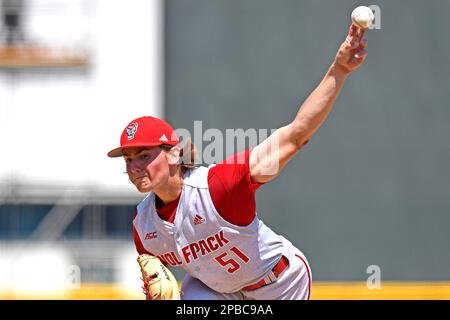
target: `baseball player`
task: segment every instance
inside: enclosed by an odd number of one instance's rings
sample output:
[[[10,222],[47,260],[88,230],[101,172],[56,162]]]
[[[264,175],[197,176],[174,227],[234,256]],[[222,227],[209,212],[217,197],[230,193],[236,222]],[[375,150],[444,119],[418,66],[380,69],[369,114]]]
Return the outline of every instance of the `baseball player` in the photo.
[[[352,25],[334,60],[322,81],[306,100],[291,123],[279,129],[257,146],[240,154],[236,154],[221,163],[207,167],[197,167],[181,162],[182,150],[173,128],[164,120],[152,117],[142,117],[134,120],[126,127],[121,136],[121,146],[107,153],[109,157],[123,157],[126,163],[126,170],[130,180],[140,192],[149,194],[138,206],[133,222],[135,245],[140,256],[138,260],[143,272],[144,288],[148,299],[178,299],[180,296],[171,274],[163,265],[182,267],[186,272],[181,291],[181,299],[189,300],[244,299],[268,300],[275,299],[309,299],[311,294],[311,269],[303,253],[284,237],[275,233],[258,218],[255,208],[255,194],[258,188],[274,179],[299,150],[308,142],[327,117],[349,74],[359,67],[365,60],[367,40],[362,38],[364,31]],[[276,169],[269,172],[264,168],[273,167],[273,163],[277,163]],[[237,161],[240,156],[246,161]]]

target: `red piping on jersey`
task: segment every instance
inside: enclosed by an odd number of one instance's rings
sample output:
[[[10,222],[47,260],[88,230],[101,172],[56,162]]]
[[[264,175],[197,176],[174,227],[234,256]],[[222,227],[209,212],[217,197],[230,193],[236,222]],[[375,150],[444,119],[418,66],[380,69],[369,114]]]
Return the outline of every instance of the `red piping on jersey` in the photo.
[[[136,249],[139,255],[142,254],[148,254],[153,255],[153,254],[147,251],[144,247],[141,241],[138,233],[133,223],[133,236]],[[136,210],[134,215],[133,220],[136,218],[137,214],[137,210]]]
[[[296,254],[295,255],[295,256],[301,259],[305,266],[307,270],[308,278],[308,300],[310,300],[311,286],[311,277],[308,265],[307,264],[304,259],[300,256]]]

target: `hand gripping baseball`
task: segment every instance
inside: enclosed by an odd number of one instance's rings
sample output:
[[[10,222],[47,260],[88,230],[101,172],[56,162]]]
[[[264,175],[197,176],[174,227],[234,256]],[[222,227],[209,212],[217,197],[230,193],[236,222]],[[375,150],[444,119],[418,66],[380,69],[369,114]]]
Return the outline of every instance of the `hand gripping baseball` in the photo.
[[[148,300],[180,300],[180,292],[176,278],[173,275],[162,263],[157,257],[146,254],[138,255],[137,261],[141,269],[142,277],[144,283],[143,290]]]
[[[367,55],[367,51],[365,49],[368,43],[367,39],[363,38],[365,29],[359,28],[353,24],[350,27],[349,32],[345,40],[340,47],[336,55],[334,64],[339,67],[343,69],[345,72],[349,73],[355,70],[362,65]]]

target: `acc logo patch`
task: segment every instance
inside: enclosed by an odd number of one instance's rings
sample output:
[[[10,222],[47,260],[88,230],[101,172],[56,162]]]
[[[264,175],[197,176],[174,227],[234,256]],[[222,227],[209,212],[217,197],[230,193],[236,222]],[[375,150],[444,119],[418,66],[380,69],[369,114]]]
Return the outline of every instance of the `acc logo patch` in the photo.
[[[138,127],[138,123],[135,122],[130,124],[125,128],[128,140],[129,140],[133,139],[135,134],[137,131]]]

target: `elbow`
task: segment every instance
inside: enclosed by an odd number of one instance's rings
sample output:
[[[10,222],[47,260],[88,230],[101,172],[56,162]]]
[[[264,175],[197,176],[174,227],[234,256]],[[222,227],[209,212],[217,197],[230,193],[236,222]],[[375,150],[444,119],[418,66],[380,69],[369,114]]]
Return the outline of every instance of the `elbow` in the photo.
[[[292,124],[292,140],[295,145],[296,149],[299,150],[307,144],[311,138],[313,134],[312,130],[310,130],[306,124],[302,123],[298,123],[296,124]]]
[[[295,142],[295,146],[297,150],[297,151],[301,149],[309,142],[310,138],[300,138],[302,139],[297,139]]]

